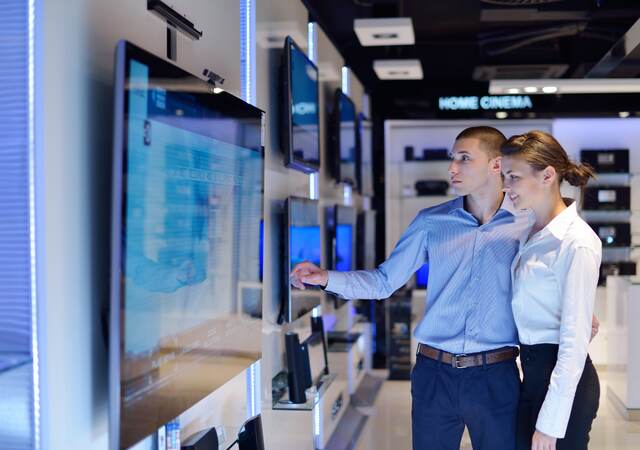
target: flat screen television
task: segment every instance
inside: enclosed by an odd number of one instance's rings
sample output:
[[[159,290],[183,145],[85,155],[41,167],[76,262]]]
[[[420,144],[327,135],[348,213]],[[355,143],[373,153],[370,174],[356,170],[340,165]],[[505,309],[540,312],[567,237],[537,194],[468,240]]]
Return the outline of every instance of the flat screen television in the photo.
[[[333,107],[330,119],[330,138],[332,153],[331,161],[332,175],[336,181],[346,183],[356,187],[356,162],[358,149],[357,149],[356,126],[356,110],[353,101],[339,89],[334,92]]]
[[[263,214],[264,154],[262,136],[264,112],[225,92],[215,93],[209,84],[166,61],[122,40],[117,44],[115,73],[111,312],[110,319],[110,446],[111,450],[129,448],[221,386],[261,357],[261,321],[246,313],[239,295],[243,284],[259,284],[259,249],[256,243]]]
[[[358,160],[356,165],[357,185],[362,196],[374,197],[373,176],[373,168],[372,155],[373,151],[372,138],[372,123],[362,113],[358,114],[357,127],[358,146],[359,150],[356,154]]]
[[[308,261],[321,266],[321,233],[317,201],[298,197],[289,197],[285,202],[285,207],[282,243],[283,247],[283,291],[279,323],[290,322],[299,318],[320,304],[321,298],[321,292],[317,287],[308,286],[304,291],[291,286],[289,275],[294,266],[301,262]]]
[[[358,237],[356,240],[358,260],[357,261],[357,269],[372,270],[376,268],[376,210],[368,210],[366,211],[362,211],[358,216]]]
[[[319,121],[319,94],[318,69],[291,37],[287,37],[285,40],[282,76],[283,81],[281,127],[282,146],[285,153],[285,166],[308,173],[317,172],[320,166]]]

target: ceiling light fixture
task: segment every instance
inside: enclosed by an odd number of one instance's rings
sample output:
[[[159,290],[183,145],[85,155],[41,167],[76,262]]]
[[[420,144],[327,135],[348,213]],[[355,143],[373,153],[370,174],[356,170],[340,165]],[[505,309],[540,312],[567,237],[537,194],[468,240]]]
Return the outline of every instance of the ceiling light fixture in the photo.
[[[630,116],[630,112],[624,111],[623,112],[619,112],[619,114],[618,114],[620,118],[628,118]]]
[[[509,88],[511,89],[507,89],[507,93],[510,94],[518,94],[522,91],[518,88]]]
[[[524,92],[527,93],[536,93],[538,92],[538,88],[533,86],[528,86],[524,87]]]
[[[393,59],[391,60],[375,60],[373,66],[375,72],[378,78],[382,80],[418,80],[423,79],[423,72],[420,60],[416,59],[401,59],[397,60]]]
[[[400,45],[415,45],[415,37],[412,19],[408,17],[403,18],[388,18],[354,19],[354,31],[362,46],[377,46]]]
[[[496,112],[496,118],[500,119],[504,119],[508,118],[508,113],[503,111],[498,111],[500,112]]]
[[[526,93],[528,88],[537,88],[537,93],[552,94],[597,94],[620,93],[640,93],[640,78],[609,78],[607,79],[530,79],[526,80],[514,79],[509,80],[505,79],[497,79],[490,81],[489,88],[489,93],[493,95],[501,95],[508,94],[510,89],[524,89]]]

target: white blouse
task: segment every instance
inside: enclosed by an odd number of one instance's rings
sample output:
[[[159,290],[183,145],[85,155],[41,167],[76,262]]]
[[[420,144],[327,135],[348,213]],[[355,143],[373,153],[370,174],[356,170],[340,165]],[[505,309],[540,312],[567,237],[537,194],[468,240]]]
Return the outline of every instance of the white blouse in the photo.
[[[551,376],[549,388],[537,420],[536,428],[543,433],[558,438],[564,438],[577,386],[585,365],[591,333],[592,317],[602,252],[601,241],[587,223],[578,216],[575,202],[573,202],[544,228],[527,240],[526,236],[521,240],[519,252],[512,264],[513,297],[512,306],[521,344],[530,345],[546,343],[559,345],[558,359]]]

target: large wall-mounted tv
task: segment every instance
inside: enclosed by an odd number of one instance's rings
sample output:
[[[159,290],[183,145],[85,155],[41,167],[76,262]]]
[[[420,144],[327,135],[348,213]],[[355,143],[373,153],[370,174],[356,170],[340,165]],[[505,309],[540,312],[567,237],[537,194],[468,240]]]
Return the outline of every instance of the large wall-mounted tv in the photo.
[[[284,61],[282,74],[283,86],[282,98],[283,102],[281,118],[281,140],[285,155],[285,162],[287,166],[307,173],[317,172],[320,166],[319,123],[319,98],[318,69],[291,37],[286,37],[284,51]]]
[[[333,107],[330,117],[330,146],[332,155],[330,164],[332,175],[336,181],[346,183],[356,187],[356,164],[358,148],[358,141],[356,138],[356,110],[353,101],[339,89],[334,92]]]
[[[347,206],[336,205],[325,208],[325,219],[328,268],[332,270],[345,271],[355,270],[356,266],[356,251],[357,213],[355,208]],[[341,306],[344,301],[336,298],[336,307]]]
[[[244,311],[239,292],[247,285],[260,285],[259,249],[256,243],[263,214],[264,149],[262,140],[263,112],[226,92],[214,93],[210,85],[170,63],[122,40],[117,47],[115,77],[111,314],[110,319],[110,444],[111,450],[128,448],[152,433],[222,385],[261,357],[261,320]]]
[[[283,244],[283,294],[279,322],[288,322],[296,320],[320,304],[322,294],[318,288],[308,285],[304,290],[298,289],[291,285],[289,275],[292,269],[299,263],[307,261],[321,266],[321,233],[317,201],[298,197],[289,197],[285,202],[282,244]]]
[[[364,196],[374,197],[373,176],[373,156],[372,123],[362,113],[358,114],[357,127],[358,146],[359,150],[356,154],[357,158],[356,168],[357,182],[360,193]]]

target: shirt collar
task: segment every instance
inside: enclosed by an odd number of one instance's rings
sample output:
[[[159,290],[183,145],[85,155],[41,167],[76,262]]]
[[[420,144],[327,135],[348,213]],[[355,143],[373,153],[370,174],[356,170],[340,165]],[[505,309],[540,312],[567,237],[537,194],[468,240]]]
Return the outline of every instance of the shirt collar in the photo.
[[[503,201],[496,214],[501,210],[502,210],[512,215],[516,214],[517,210],[507,195],[504,195]],[[465,196],[459,196],[454,199],[450,210],[447,214],[451,214],[458,210],[462,210],[468,213],[464,208],[464,200]]]
[[[559,240],[562,240],[570,226],[578,215],[577,210],[576,203],[573,199],[563,198],[563,200],[568,207],[550,221],[545,228],[555,237]]]

